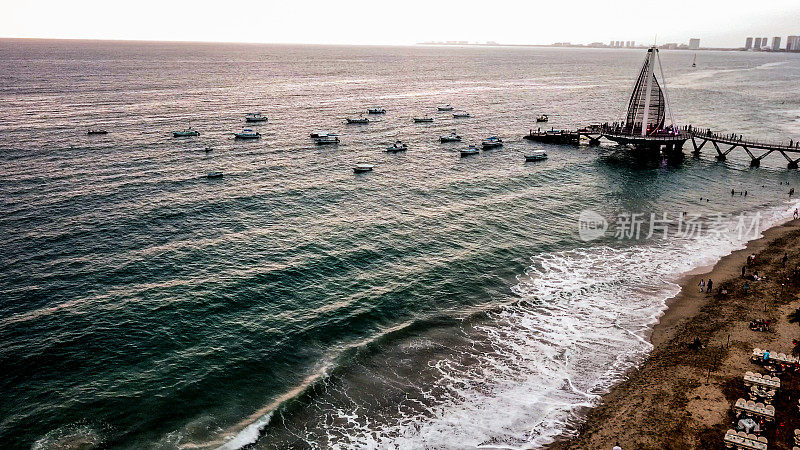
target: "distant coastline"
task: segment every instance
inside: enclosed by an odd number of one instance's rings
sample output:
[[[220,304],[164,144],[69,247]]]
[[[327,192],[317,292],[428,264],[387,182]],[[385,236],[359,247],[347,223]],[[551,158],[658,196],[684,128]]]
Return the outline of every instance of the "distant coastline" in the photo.
[[[518,47],[545,48],[549,47],[556,48],[585,48],[637,50],[647,49],[650,46],[642,45],[638,45],[630,47],[621,47],[611,46],[604,44],[599,45],[585,44],[555,43],[557,44],[503,44],[494,42],[478,43],[474,43],[459,41],[433,42],[422,42],[415,44],[422,46],[458,46],[481,47]],[[725,47],[701,47],[696,49],[683,47],[659,46],[661,50],[700,51],[738,51],[742,52],[749,51],[742,47],[731,48]],[[789,52],[783,49],[778,50],[764,50],[758,52],[769,53],[795,53]]]

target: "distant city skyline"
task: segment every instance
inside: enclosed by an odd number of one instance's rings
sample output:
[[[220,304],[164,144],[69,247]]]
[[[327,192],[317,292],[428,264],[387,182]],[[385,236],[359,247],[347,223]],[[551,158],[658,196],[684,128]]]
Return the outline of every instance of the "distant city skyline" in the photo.
[[[746,36],[786,36],[800,34],[800,4],[795,0],[775,0],[757,7],[750,1],[723,1],[693,2],[677,0],[666,7],[658,3],[627,0],[615,1],[612,7],[605,3],[571,0],[550,4],[530,4],[503,0],[478,4],[413,0],[377,3],[365,0],[354,0],[344,3],[303,0],[280,3],[250,3],[239,9],[224,3],[144,0],[134,3],[111,3],[97,0],[55,1],[10,1],[0,19],[0,37],[280,43],[341,44],[387,44],[406,45],[429,41],[496,42],[515,45],[548,45],[557,42],[589,43],[622,40],[639,44],[676,42],[687,43],[690,38],[700,38],[703,47],[742,47]]]

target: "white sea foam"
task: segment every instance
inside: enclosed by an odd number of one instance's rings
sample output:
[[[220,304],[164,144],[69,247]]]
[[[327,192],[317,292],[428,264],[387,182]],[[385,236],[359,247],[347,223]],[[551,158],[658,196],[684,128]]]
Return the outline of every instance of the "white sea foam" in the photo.
[[[223,445],[218,448],[218,450],[235,450],[256,442],[260,436],[263,430],[269,423],[273,415],[274,411],[271,411],[263,415],[262,415],[255,421],[250,424]]]
[[[433,400],[431,404],[389,423],[376,423],[359,408],[333,411],[331,425],[326,425],[327,443],[335,448],[501,448],[508,449],[539,448],[570,430],[580,419],[581,410],[591,406],[629,369],[641,361],[652,347],[647,338],[651,328],[666,308],[666,300],[680,291],[676,281],[680,275],[695,268],[708,265],[746,244],[747,240],[731,234],[728,238],[707,236],[681,241],[667,241],[621,249],[594,247],[572,251],[545,254],[534,257],[530,268],[514,289],[522,300],[491,313],[491,320],[470,331],[486,340],[491,351],[479,350],[486,345],[455,351],[452,356],[433,363],[440,376],[436,385],[422,387],[424,396]],[[782,206],[763,213],[760,226],[762,230],[786,219],[792,209]]]

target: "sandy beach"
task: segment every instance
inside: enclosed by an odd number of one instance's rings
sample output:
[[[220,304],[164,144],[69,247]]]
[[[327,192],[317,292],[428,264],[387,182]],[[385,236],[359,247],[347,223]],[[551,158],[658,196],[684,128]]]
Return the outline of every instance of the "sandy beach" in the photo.
[[[787,315],[798,307],[797,286],[789,277],[790,270],[800,263],[800,221],[795,220],[767,230],[762,238],[750,242],[747,247],[722,258],[713,268],[685,276],[681,283],[682,291],[669,302],[669,308],[652,331],[651,340],[655,347],[646,361],[603,397],[601,404],[590,411],[576,438],[552,444],[551,449],[610,449],[618,441],[623,449],[723,449],[723,433],[733,425],[732,404],[739,398],[747,396],[742,378],[746,370],[755,371],[760,368],[749,361],[753,348],[768,348],[775,352],[791,353],[792,340],[800,335],[798,325],[788,322]],[[797,412],[797,380],[785,375],[783,386],[776,399],[776,425],[765,433],[771,449],[791,449],[793,430],[800,427]],[[748,271],[748,276],[757,270],[765,279],[757,281],[748,280],[747,293],[741,271],[751,253],[756,255],[755,263]],[[769,332],[750,331],[749,321],[758,317],[775,321]],[[714,295],[700,292],[698,284],[710,278],[714,281]],[[688,346],[698,337],[706,347],[697,351]],[[720,285],[728,290],[727,296],[716,293]],[[782,260],[786,251],[790,258],[785,268]]]

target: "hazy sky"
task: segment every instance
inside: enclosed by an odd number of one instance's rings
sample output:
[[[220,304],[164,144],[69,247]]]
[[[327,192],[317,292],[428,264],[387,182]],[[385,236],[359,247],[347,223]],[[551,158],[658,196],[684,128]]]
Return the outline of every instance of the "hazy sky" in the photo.
[[[0,0],[0,37],[19,37],[167,40],[344,44],[406,44],[434,40],[494,41],[510,44],[548,44],[559,41],[586,43],[594,41],[627,40],[649,43],[658,35],[658,43],[685,42],[691,37],[700,37],[702,46],[743,46],[745,36],[781,36],[784,42],[788,34],[800,34],[800,0],[675,0],[671,1],[623,0],[543,0],[520,1],[356,0],[328,1],[306,0],[194,1],[176,0],[51,0],[29,1]]]

